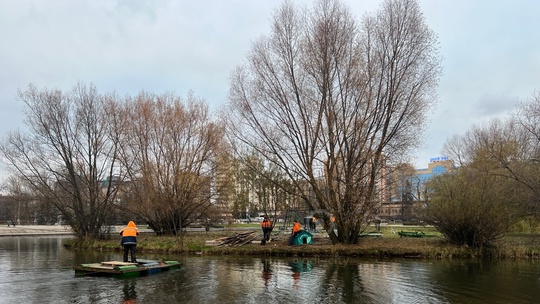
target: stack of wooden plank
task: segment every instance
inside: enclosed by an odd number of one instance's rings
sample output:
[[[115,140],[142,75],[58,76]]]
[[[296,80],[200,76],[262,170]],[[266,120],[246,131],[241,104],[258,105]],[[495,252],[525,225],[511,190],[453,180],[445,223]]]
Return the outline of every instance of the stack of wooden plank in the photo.
[[[215,240],[217,242],[217,246],[241,246],[250,243],[256,238],[255,231],[249,231],[251,232],[240,233],[236,233],[232,236],[220,238]]]

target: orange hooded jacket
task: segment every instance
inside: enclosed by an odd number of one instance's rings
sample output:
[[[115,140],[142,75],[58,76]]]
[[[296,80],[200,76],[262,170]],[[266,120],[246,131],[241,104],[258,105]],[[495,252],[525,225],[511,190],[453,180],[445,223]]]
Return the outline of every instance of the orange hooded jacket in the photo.
[[[271,228],[271,224],[270,220],[266,219],[264,219],[261,223],[261,227],[264,228]]]
[[[300,231],[301,229],[300,223],[296,222],[294,222],[292,231],[293,233],[293,234]]]
[[[119,233],[122,235],[122,239],[121,244],[124,245],[135,244],[137,243],[136,238],[136,237],[139,233],[138,229],[133,221],[129,221],[129,222],[126,228],[122,229],[123,230]]]

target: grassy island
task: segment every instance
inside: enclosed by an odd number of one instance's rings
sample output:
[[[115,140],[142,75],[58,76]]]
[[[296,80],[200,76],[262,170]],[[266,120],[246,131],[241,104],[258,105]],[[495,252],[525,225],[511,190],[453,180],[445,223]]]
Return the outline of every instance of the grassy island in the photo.
[[[499,240],[496,245],[477,248],[449,244],[433,227],[413,226],[409,227],[405,226],[397,227],[386,226],[377,231],[366,233],[356,245],[332,245],[329,239],[324,232],[313,233],[314,244],[309,245],[289,246],[287,233],[279,230],[272,235],[272,241],[264,246],[258,244],[263,234],[257,226],[239,228],[231,227],[221,230],[199,231],[185,232],[182,237],[178,236],[157,236],[152,233],[142,233],[138,238],[138,252],[165,253],[170,254],[227,255],[282,256],[327,257],[346,256],[372,258],[402,258],[447,259],[462,258],[471,259],[483,258],[494,259],[540,259],[540,234],[531,234],[517,233],[509,234]],[[112,233],[109,240],[72,240],[65,245],[73,249],[86,249],[100,251],[121,251],[120,236]],[[256,236],[253,242],[239,246],[219,246],[218,239],[252,231]],[[423,237],[400,237],[400,232],[411,232],[426,235]]]

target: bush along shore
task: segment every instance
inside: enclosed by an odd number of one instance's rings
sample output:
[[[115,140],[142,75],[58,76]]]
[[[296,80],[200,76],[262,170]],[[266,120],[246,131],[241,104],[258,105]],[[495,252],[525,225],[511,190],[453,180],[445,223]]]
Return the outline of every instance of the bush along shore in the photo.
[[[287,234],[274,234],[270,242],[263,246],[259,242],[262,238],[262,232],[253,229],[255,239],[246,244],[234,246],[220,245],[218,240],[236,235],[233,231],[187,232],[181,236],[156,236],[152,234],[143,234],[139,236],[137,249],[141,254],[152,253],[203,255],[236,255],[322,257],[335,257],[388,258],[450,259],[540,259],[540,234],[513,234],[503,237],[494,245],[477,248],[449,244],[446,240],[439,235],[432,235],[432,237],[398,237],[397,233],[383,234],[381,238],[370,235],[360,238],[358,244],[348,245],[338,244],[332,245],[326,235],[321,233],[314,234],[314,244],[289,246]],[[79,249],[101,251],[121,251],[120,237],[112,234],[108,240],[80,240],[74,239],[67,242],[66,247],[75,250]],[[239,230],[238,234],[247,232]]]

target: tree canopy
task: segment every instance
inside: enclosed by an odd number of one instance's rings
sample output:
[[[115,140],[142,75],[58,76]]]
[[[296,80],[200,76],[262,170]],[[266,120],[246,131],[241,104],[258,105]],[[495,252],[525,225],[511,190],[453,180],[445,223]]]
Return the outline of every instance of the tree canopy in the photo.
[[[65,223],[71,226],[79,238],[98,238],[111,225],[133,217],[143,221],[158,233],[175,233],[182,227],[205,216],[211,206],[211,200],[216,194],[218,186],[211,183],[217,166],[216,155],[222,141],[224,128],[212,120],[204,100],[198,99],[191,94],[185,100],[171,94],[155,95],[142,92],[138,96],[121,98],[112,94],[99,94],[93,85],[78,84],[72,91],[64,92],[60,90],[38,89],[31,84],[26,91],[19,91],[19,98],[27,105],[27,132],[13,132],[0,145],[2,160],[9,165],[17,179],[23,183],[33,200],[49,206],[54,206]]]
[[[27,106],[26,124],[30,127],[28,133],[14,132],[9,135],[0,147],[5,162],[11,165],[15,173],[39,199],[54,206],[60,213],[67,224],[71,225],[77,236],[81,238],[92,238],[99,237],[103,225],[110,223],[114,213],[112,207],[117,191],[117,184],[112,182],[119,175],[117,158],[118,154],[118,133],[119,127],[114,124],[119,121],[112,118],[116,115],[110,96],[99,95],[94,85],[77,84],[69,93],[58,90],[38,89],[31,84],[26,90],[19,92],[19,97]]]
[[[238,67],[232,74],[229,100],[233,110],[227,113],[230,130],[239,151],[254,150],[281,170],[294,184],[298,195],[313,210],[319,210],[326,229],[330,227],[330,215],[335,216],[338,234],[327,229],[333,242],[354,243],[381,201],[382,180],[386,163],[405,155],[418,144],[426,113],[436,101],[434,91],[441,71],[435,34],[426,26],[417,2],[412,0],[386,0],[376,14],[366,15],[358,23],[341,1],[324,0],[316,2],[312,9],[304,11],[287,1],[276,12],[272,19],[271,34],[254,43],[245,65]]]

